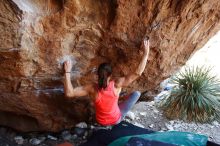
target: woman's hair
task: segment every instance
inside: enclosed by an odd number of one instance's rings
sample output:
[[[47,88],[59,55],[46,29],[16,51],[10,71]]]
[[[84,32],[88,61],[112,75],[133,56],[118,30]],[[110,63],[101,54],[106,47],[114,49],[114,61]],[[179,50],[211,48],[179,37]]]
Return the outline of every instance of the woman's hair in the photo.
[[[112,71],[112,69],[110,64],[108,63],[103,63],[99,65],[98,70],[98,88],[101,89],[105,89],[107,86],[107,79],[110,75],[111,77]]]

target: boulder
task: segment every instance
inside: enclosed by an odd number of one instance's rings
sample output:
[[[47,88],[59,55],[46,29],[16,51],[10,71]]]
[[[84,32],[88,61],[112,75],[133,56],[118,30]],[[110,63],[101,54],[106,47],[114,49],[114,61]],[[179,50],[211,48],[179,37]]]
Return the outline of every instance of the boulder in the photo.
[[[142,76],[128,87],[125,91],[137,90],[144,91],[152,91],[156,89],[162,80],[168,77],[175,71],[184,64],[195,51],[203,46],[220,28],[220,0],[185,1],[157,0],[152,1],[146,0],[64,0],[50,0],[48,3],[43,0],[0,0],[0,30],[1,34],[0,39],[0,124],[14,128],[21,131],[60,131],[61,129],[73,127],[77,123],[84,121],[88,123],[94,121],[94,111],[89,97],[77,98],[69,100],[64,97],[63,90],[63,77],[62,62],[67,58],[73,59],[74,65],[72,72],[72,82],[74,86],[84,85],[89,82],[97,80],[96,71],[99,64],[106,61],[112,64],[114,72],[114,76],[122,76],[134,71],[138,65],[144,50],[140,48],[144,35],[150,36],[150,54],[147,66]]]

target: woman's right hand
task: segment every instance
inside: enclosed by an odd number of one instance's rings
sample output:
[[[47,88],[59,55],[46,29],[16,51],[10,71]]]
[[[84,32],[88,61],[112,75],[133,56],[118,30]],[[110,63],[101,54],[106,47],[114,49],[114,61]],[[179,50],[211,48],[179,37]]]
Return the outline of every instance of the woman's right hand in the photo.
[[[64,71],[67,72],[71,72],[72,66],[72,61],[70,60],[66,61],[64,63]]]
[[[145,37],[147,38],[144,38],[143,44],[144,42],[144,53],[147,53],[148,55],[149,51],[150,47],[149,48],[150,45],[149,38]]]

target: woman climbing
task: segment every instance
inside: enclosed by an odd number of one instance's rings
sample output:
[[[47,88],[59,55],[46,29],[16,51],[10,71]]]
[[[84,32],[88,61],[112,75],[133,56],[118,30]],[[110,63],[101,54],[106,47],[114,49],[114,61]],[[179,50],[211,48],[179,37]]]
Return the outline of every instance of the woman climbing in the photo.
[[[96,114],[96,119],[99,124],[107,126],[108,125],[114,125],[120,123],[129,110],[130,110],[140,97],[140,91],[135,91],[130,94],[124,102],[118,104],[119,95],[123,87],[125,87],[129,85],[140,76],[143,72],[145,68],[147,62],[149,51],[149,41],[146,37],[143,42],[144,52],[143,56],[137,70],[127,75],[114,80],[112,80],[112,69],[109,63],[102,63],[98,68],[98,84],[88,84],[84,86],[73,88],[71,81],[70,75],[71,73],[72,65],[71,61],[64,62],[65,79],[64,80],[64,88],[65,96],[69,98],[84,96],[90,96],[94,102]]]

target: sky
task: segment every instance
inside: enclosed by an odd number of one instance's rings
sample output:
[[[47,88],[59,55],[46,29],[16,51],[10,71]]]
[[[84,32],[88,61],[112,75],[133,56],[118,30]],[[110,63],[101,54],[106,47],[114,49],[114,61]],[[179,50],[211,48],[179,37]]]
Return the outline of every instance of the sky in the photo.
[[[189,66],[204,66],[202,65],[209,67],[213,67],[212,72],[213,74],[218,76],[219,80],[220,78],[220,31],[208,41],[203,48],[199,49],[187,62],[186,65]]]

